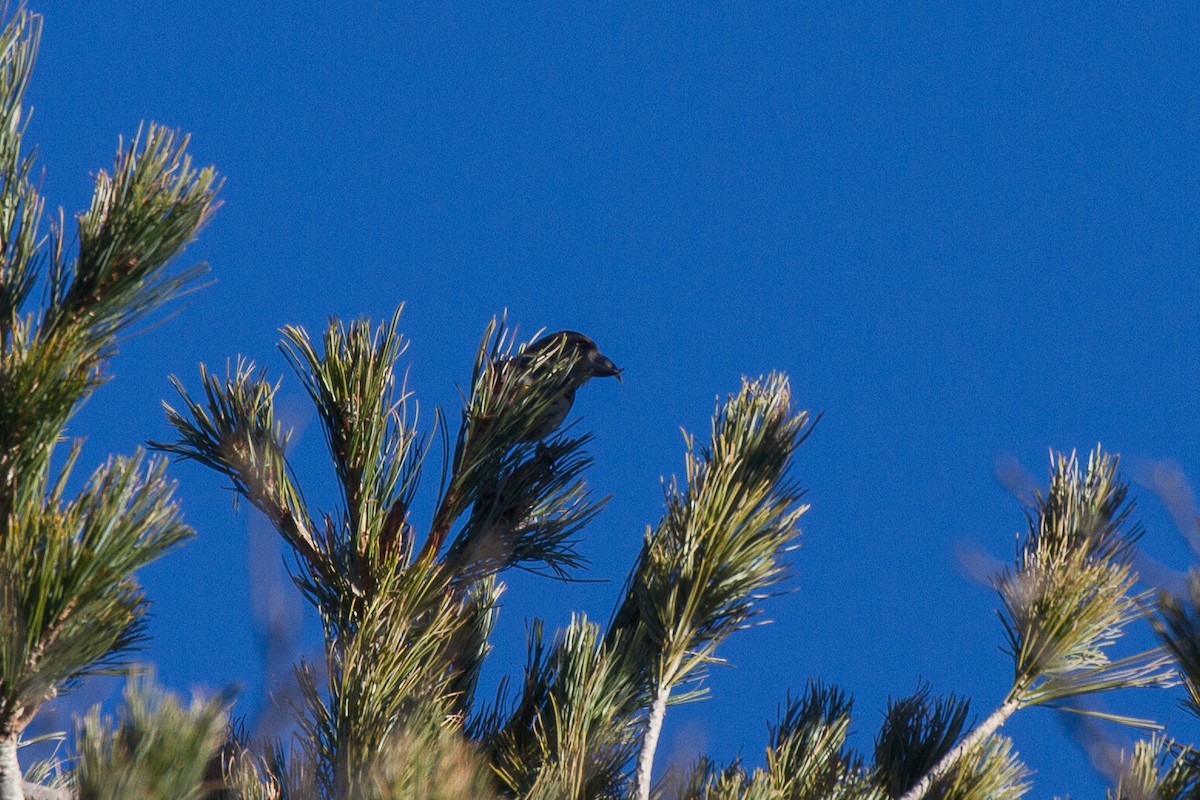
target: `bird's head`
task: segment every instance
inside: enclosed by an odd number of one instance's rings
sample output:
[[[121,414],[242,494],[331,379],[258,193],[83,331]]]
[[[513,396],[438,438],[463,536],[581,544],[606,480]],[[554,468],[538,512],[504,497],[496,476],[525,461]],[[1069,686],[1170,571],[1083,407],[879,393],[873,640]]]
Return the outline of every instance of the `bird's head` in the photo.
[[[535,357],[543,353],[556,351],[563,357],[571,357],[575,359],[573,374],[581,383],[593,377],[616,377],[620,382],[622,370],[610,359],[603,354],[592,339],[581,333],[564,330],[545,335],[530,345],[525,355]]]

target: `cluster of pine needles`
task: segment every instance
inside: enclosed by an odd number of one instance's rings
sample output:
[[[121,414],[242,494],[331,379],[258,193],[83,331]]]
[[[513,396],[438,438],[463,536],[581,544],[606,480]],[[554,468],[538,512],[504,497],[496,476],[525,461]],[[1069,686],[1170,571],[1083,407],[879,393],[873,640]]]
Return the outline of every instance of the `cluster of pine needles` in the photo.
[[[647,531],[608,621],[577,615],[559,632],[532,623],[524,672],[487,702],[476,695],[509,570],[522,569],[556,580],[576,580],[586,569],[578,538],[605,504],[585,484],[590,436],[567,429],[539,439],[543,418],[571,381],[571,354],[530,362],[504,323],[493,321],[483,336],[455,434],[442,414],[425,430],[400,375],[406,347],[397,315],[382,323],[332,321],[319,338],[289,326],[279,345],[291,375],[278,379],[243,358],[221,376],[201,367],[198,392],[176,379],[179,398],[166,408],[174,439],[150,445],[159,455],[109,459],[72,491],[82,444],[65,436],[67,421],[107,379],[106,366],[132,328],[194,286],[201,268],[177,269],[176,259],[218,207],[219,177],[192,164],[184,136],[151,124],[119,148],[112,169],[97,174],[93,199],[68,240],[63,215],[45,231],[33,155],[23,149],[23,101],[40,34],[40,18],[18,7],[0,32],[0,800],[318,800],[676,798],[683,800],[1004,800],[1025,795],[1030,775],[1000,730],[1011,714],[1036,705],[1079,710],[1074,699],[1119,690],[1185,684],[1188,710],[1200,714],[1200,578],[1187,598],[1155,598],[1138,590],[1130,559],[1138,533],[1115,458],[1096,448],[1082,465],[1073,454],[1054,457],[1049,488],[1031,510],[1013,562],[995,581],[1014,675],[999,707],[974,721],[964,699],[932,697],[926,689],[891,703],[869,752],[851,742],[852,702],[842,690],[816,682],[782,704],[760,767],[701,761],[654,782],[656,744],[670,706],[704,698],[706,675],[728,637],[757,623],[769,597],[787,589],[787,555],[798,543],[804,506],[792,463],[814,420],[795,405],[787,379],[778,373],[747,380],[715,407],[710,432],[687,438],[683,475],[666,483],[663,514]],[[320,618],[325,646],[316,663],[298,662],[293,735],[285,741],[251,742],[231,721],[231,697],[182,703],[144,678],[132,681],[115,719],[94,711],[77,721],[68,753],[22,766],[23,735],[44,705],[90,676],[124,670],[144,637],[147,603],[134,573],[191,536],[164,468],[172,456],[216,471],[285,541],[294,587]],[[316,410],[340,494],[335,508],[314,508],[288,458],[288,432],[276,416],[275,398],[282,379],[296,380]],[[1155,733],[1129,754],[1112,798],[1200,798],[1200,767],[1192,750]],[[1117,658],[1112,650],[1127,628],[1149,615],[1164,647]],[[413,511],[427,462],[441,458],[435,505]],[[1117,722],[1153,729],[1151,721],[1122,717]]]

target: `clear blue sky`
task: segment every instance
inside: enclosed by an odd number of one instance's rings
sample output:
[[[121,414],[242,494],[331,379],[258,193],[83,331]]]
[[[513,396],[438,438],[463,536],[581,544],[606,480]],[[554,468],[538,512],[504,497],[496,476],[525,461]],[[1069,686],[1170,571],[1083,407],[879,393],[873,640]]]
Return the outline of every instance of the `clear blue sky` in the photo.
[[[888,696],[908,694],[924,679],[937,691],[971,695],[982,714],[1000,700],[1010,673],[992,593],[959,577],[953,543],[967,538],[1006,558],[1023,515],[992,475],[997,457],[1012,456],[1042,479],[1048,449],[1089,448],[1098,441],[1125,455],[1130,476],[1151,459],[1173,459],[1187,476],[1200,477],[1200,18],[1194,8],[1108,3],[1041,4],[814,3],[639,6],[514,4],[50,2],[30,0],[48,19],[30,98],[50,206],[84,207],[93,171],[109,163],[118,136],[150,118],[192,132],[195,156],[226,174],[225,205],[188,258],[210,261],[215,282],[169,322],[128,344],[115,365],[116,378],[73,425],[92,461],[168,434],[160,407],[173,372],[193,386],[199,360],[218,368],[239,352],[281,371],[274,344],[284,323],[319,328],[328,315],[383,317],[404,301],[411,381],[430,423],[435,404],[456,412],[476,344],[490,316],[504,310],[525,330],[572,328],[590,333],[625,370],[625,381],[589,385],[575,408],[595,437],[593,487],[615,499],[586,533],[583,549],[609,583],[565,587],[518,576],[502,610],[495,675],[518,668],[528,616],[561,624],[575,608],[606,618],[643,531],[661,512],[659,477],[682,468],[680,426],[703,431],[715,396],[735,389],[741,375],[786,370],[801,404],[826,414],[797,463],[813,507],[795,564],[797,592],[769,603],[774,625],[743,634],[724,651],[736,666],[713,675],[711,702],[671,712],[660,754],[679,760],[699,745],[719,758],[758,758],[777,703],[815,675],[856,694],[858,743],[868,747]],[[149,656],[172,687],[243,685],[248,711],[263,695],[257,644],[246,625],[248,528],[262,527],[202,468],[174,469],[197,539],[143,575],[155,614]],[[1050,712],[1027,711],[1006,728],[1039,775],[1033,797],[1097,794],[1099,785]],[[286,377],[279,396],[302,427],[296,466],[315,496],[331,496],[328,471],[296,381]],[[1140,487],[1147,550],[1176,569],[1191,559],[1160,504]]]

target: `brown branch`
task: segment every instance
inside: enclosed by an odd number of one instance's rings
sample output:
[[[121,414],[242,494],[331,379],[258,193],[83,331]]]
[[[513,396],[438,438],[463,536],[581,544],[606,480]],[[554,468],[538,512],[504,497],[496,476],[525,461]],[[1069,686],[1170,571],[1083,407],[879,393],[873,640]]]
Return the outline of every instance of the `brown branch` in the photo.
[[[442,547],[453,523],[454,506],[458,503],[459,491],[453,478],[451,484],[436,512],[430,532],[419,554],[418,561],[434,560]]]

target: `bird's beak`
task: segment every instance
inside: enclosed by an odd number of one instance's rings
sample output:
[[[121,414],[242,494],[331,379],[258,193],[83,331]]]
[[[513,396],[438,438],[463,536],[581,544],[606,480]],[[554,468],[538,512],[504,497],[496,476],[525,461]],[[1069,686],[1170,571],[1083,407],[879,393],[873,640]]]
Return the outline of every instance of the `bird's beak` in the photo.
[[[591,371],[594,377],[616,377],[619,382],[623,382],[621,374],[622,370],[618,367],[609,358],[597,353],[591,365]]]

